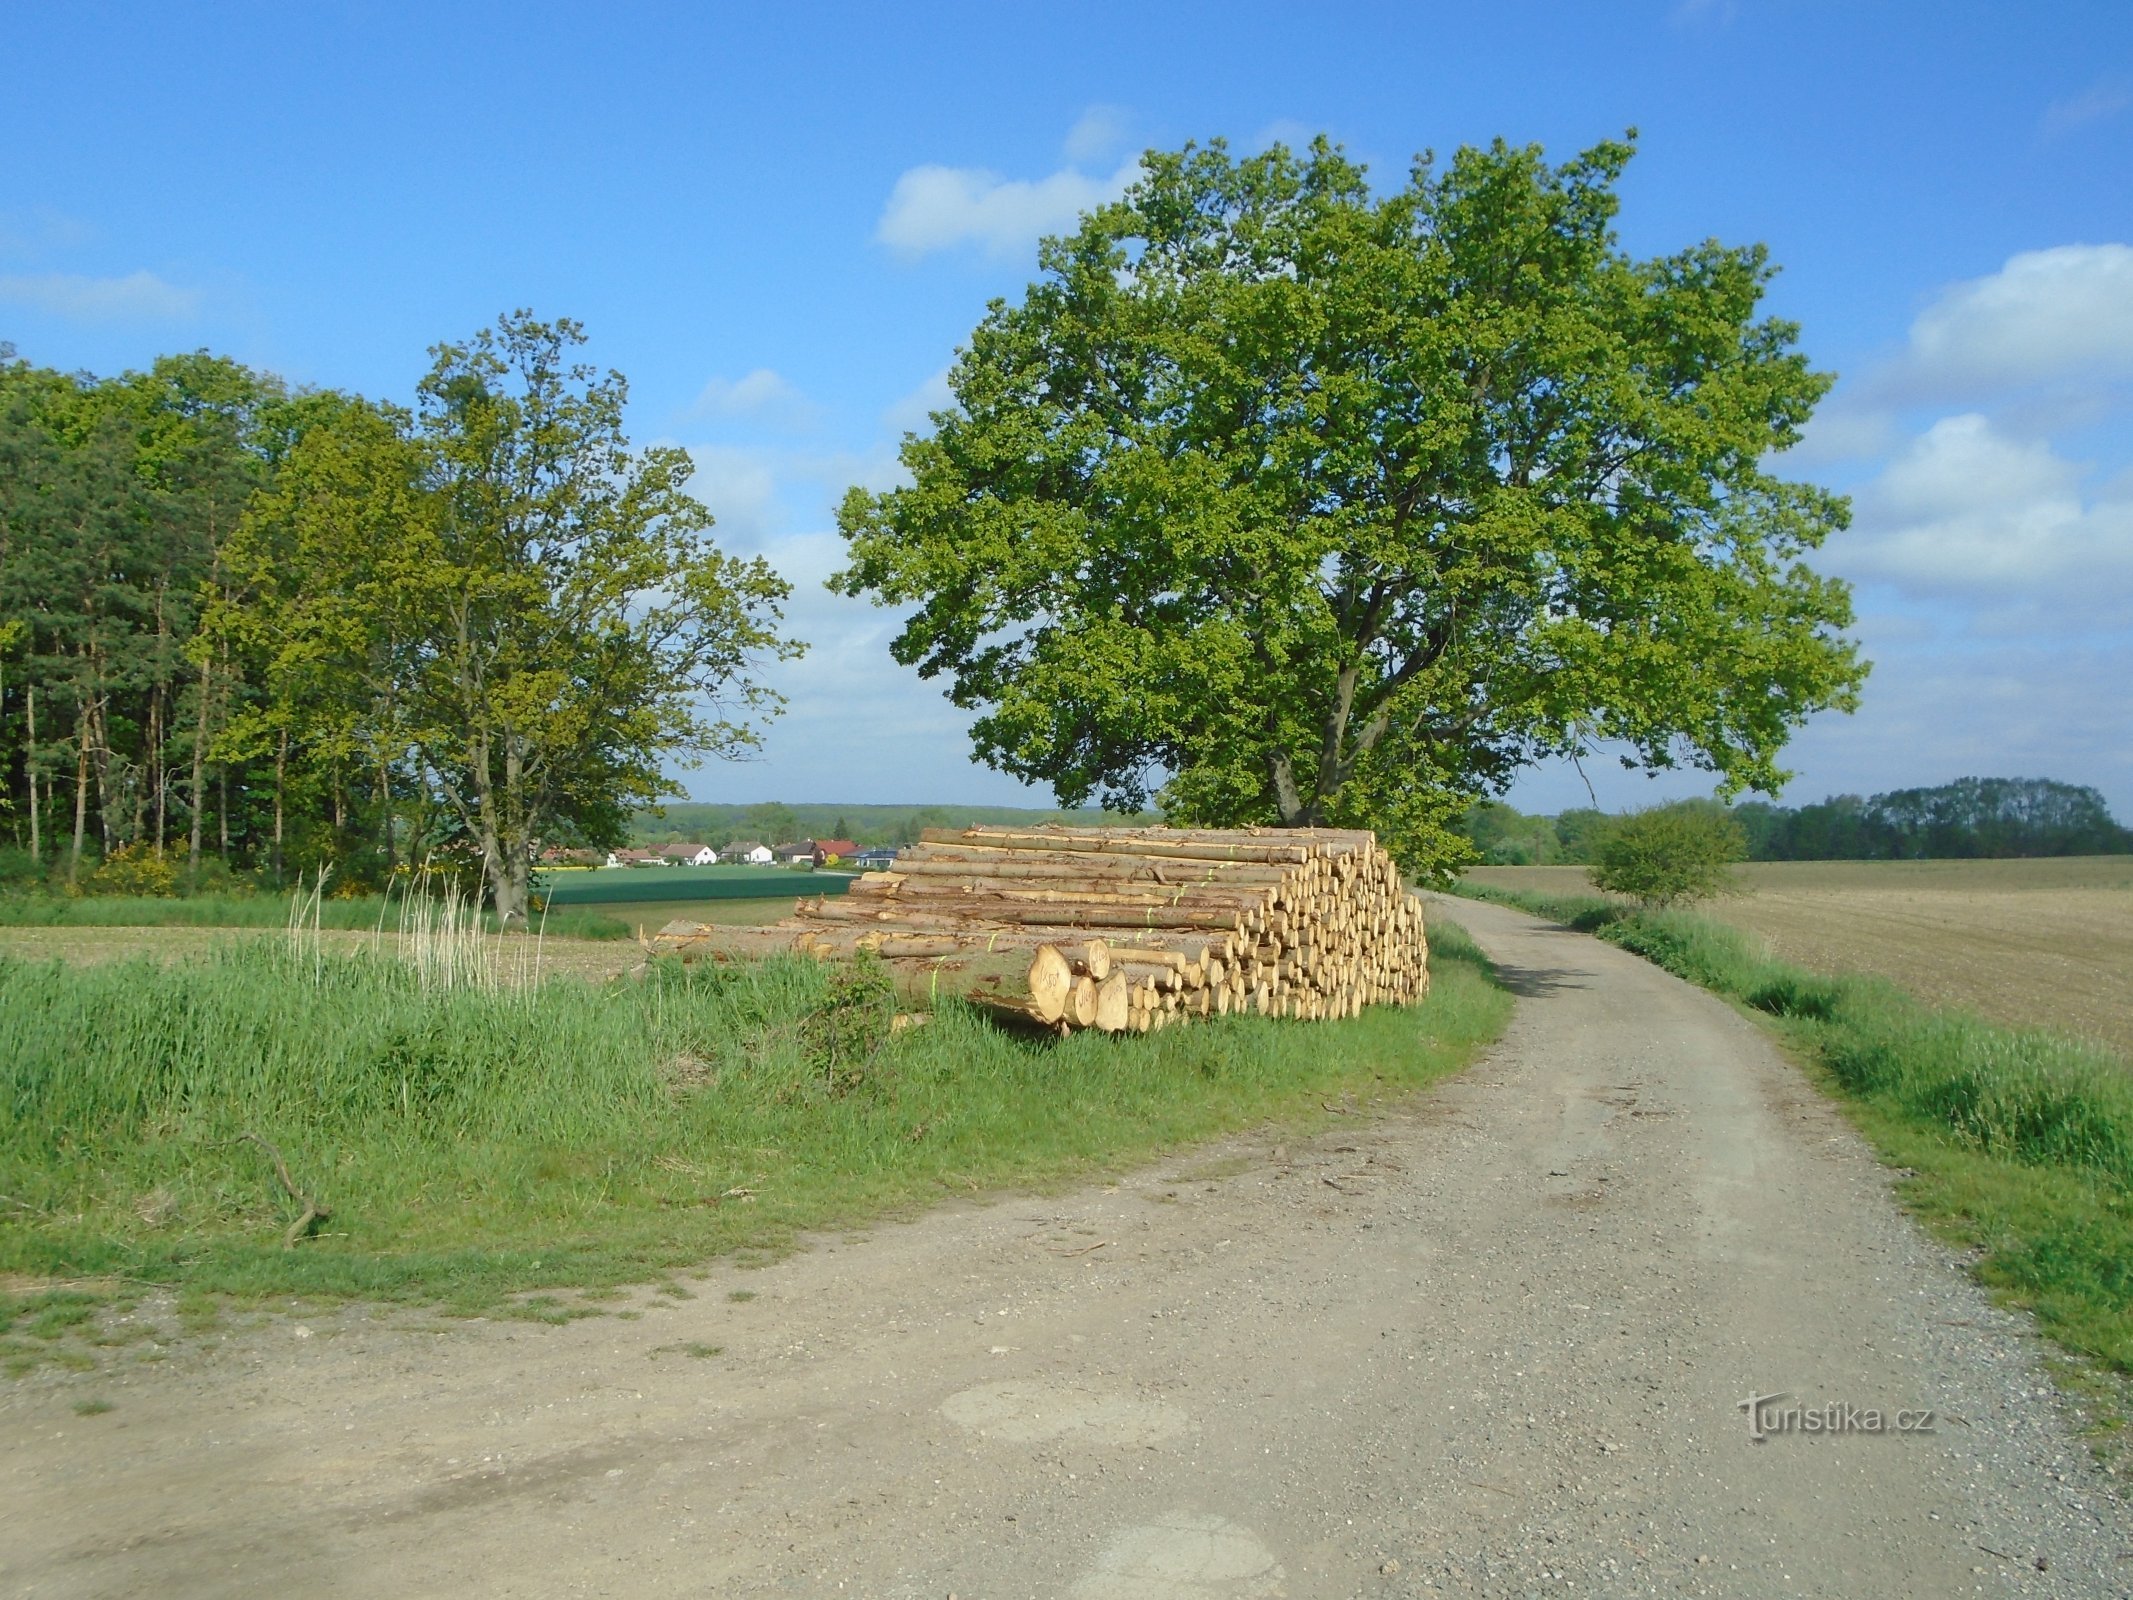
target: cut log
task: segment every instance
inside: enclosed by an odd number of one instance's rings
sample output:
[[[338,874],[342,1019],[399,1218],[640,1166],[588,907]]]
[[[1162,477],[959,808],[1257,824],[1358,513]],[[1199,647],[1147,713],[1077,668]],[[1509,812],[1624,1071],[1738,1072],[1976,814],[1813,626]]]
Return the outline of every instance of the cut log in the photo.
[[[1191,1018],[1245,1011],[1296,1019],[1340,1018],[1369,1004],[1410,1002],[1428,992],[1427,938],[1419,904],[1405,893],[1397,867],[1368,833],[1356,830],[980,829],[932,830],[890,870],[857,879],[847,897],[803,900],[785,923],[747,930],[671,923],[652,944],[690,960],[726,961],[789,953],[836,960],[871,953],[882,959],[900,996],[925,1006],[952,992],[999,1015],[1066,1030],[1149,1031]]]

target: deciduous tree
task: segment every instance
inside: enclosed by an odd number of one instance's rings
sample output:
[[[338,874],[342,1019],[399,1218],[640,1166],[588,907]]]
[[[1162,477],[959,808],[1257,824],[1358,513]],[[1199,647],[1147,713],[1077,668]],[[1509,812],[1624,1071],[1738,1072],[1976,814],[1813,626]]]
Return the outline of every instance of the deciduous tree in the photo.
[[[1784,740],[1814,710],[1852,707],[1865,669],[1848,641],[1849,593],[1800,559],[1847,520],[1843,500],[1769,472],[1829,383],[1794,348],[1796,329],[1757,310],[1772,270],[1762,249],[1705,242],[1662,257],[1632,258],[1612,232],[1628,142],[1607,142],[1556,168],[1534,148],[1462,149],[1442,172],[1423,159],[1396,192],[1373,194],[1361,169],[1324,141],[1238,160],[1220,144],[1146,157],[1141,182],[1041,251],[1042,276],[1016,304],[996,302],[950,371],[954,403],[902,448],[910,485],[847,495],[839,517],[851,560],[833,586],[915,610],[891,648],[973,710],[977,754],[1003,771],[1052,784],[1062,803],[1138,808],[1156,791],[1174,819],[1211,824],[1374,824],[1398,842],[1411,869],[1451,863],[1465,851],[1450,826],[1476,794],[1500,790],[1524,763],[1612,741],[1635,766],[1690,764],[1717,772],[1724,789],[1776,787]]]

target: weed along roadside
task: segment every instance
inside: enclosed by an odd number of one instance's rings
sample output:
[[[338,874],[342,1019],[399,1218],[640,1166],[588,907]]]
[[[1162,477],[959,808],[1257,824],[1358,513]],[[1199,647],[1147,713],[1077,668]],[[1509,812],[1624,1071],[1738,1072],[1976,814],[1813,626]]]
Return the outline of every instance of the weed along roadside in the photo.
[[[961,1003],[942,1004],[929,1027],[896,1029],[897,998],[874,965],[787,957],[717,966],[655,960],[638,979],[599,984],[564,975],[525,985],[441,985],[384,952],[325,953],[254,939],[181,964],[140,960],[88,965],[0,960],[0,1057],[12,1113],[1,1139],[0,1355],[10,1370],[111,1360],[112,1348],[211,1324],[217,1309],[359,1300],[552,1319],[596,1314],[616,1284],[653,1282],[721,1255],[760,1260],[810,1230],[903,1212],[937,1198],[1069,1182],[1248,1126],[1314,1124],[1328,1101],[1362,1103],[1415,1089],[1459,1068],[1502,1029],[1512,1002],[1455,926],[1432,925],[1428,1000],[1311,1026],[1246,1015],[1145,1036],[1046,1038],[1003,1030]],[[306,1207],[321,1213],[284,1247]]]
[[[1897,1193],[1931,1227],[1974,1250],[1976,1276],[2009,1302],[2029,1309],[2052,1339],[2122,1377],[2133,1373],[2133,1068],[2102,1048],[2036,1030],[2011,1029],[1922,1005],[1880,978],[1810,973],[1760,954],[1750,936],[1694,915],[1639,910],[1607,899],[1468,885],[1461,892],[1546,917],[1612,942],[1752,1011],[1778,1032],[1901,1176]]]

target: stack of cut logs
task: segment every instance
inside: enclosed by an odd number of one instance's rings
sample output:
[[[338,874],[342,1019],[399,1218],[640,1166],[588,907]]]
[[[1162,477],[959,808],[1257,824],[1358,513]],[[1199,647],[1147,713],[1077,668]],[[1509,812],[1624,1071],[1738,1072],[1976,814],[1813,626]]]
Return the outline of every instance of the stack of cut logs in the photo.
[[[1193,1017],[1243,1012],[1314,1020],[1354,1016],[1364,1004],[1413,1002],[1427,991],[1427,949],[1420,903],[1404,891],[1397,867],[1368,831],[978,828],[929,831],[887,871],[862,875],[844,896],[803,899],[791,919],[759,929],[672,922],[654,940],[654,949],[713,961],[792,951],[833,959],[869,951],[880,958],[900,994],[921,1009],[944,994],[1056,1030],[1150,1031]]]

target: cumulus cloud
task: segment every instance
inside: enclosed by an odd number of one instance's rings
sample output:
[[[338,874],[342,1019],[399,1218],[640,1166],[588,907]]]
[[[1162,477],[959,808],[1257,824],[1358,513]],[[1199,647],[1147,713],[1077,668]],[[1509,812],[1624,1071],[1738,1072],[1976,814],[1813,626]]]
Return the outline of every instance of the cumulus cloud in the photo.
[[[705,444],[687,447],[697,471],[689,484],[690,491],[710,509],[716,521],[718,542],[729,551],[760,552],[777,526],[778,481],[771,460],[762,452],[737,446]]]
[[[1857,530],[1839,554],[1855,575],[1895,582],[1913,593],[1962,595],[2004,604],[2059,595],[2087,610],[2124,606],[2133,595],[2133,486],[2122,479],[2088,495],[2085,468],[2058,455],[2047,442],[2007,436],[1979,413],[1967,413],[1936,421],[1857,496]]]
[[[62,273],[0,275],[0,303],[14,303],[72,321],[179,320],[190,317],[199,308],[199,292],[175,286],[147,271],[141,270],[119,277],[99,277]]]
[[[1951,287],[1913,322],[1903,354],[1862,386],[1874,395],[1892,403],[1953,402],[2022,386],[2071,379],[2133,377],[2133,248],[2121,243],[2062,246],[2015,255],[1996,273]]]
[[[898,177],[876,229],[876,239],[909,260],[964,245],[975,245],[995,259],[1018,256],[1043,236],[1071,230],[1082,214],[1121,196],[1139,171],[1137,156],[1124,161],[1109,175],[1091,174],[1073,165],[1036,180],[1010,179],[987,169],[924,165],[907,170]]]
[[[690,408],[689,415],[700,418],[718,418],[788,430],[807,430],[818,422],[821,410],[794,384],[771,368],[757,368],[736,379],[715,376],[703,387]]]
[[[694,408],[697,412],[729,416],[746,416],[804,408],[807,402],[800,390],[779,374],[769,368],[756,368],[738,379],[712,378],[697,397]]]

